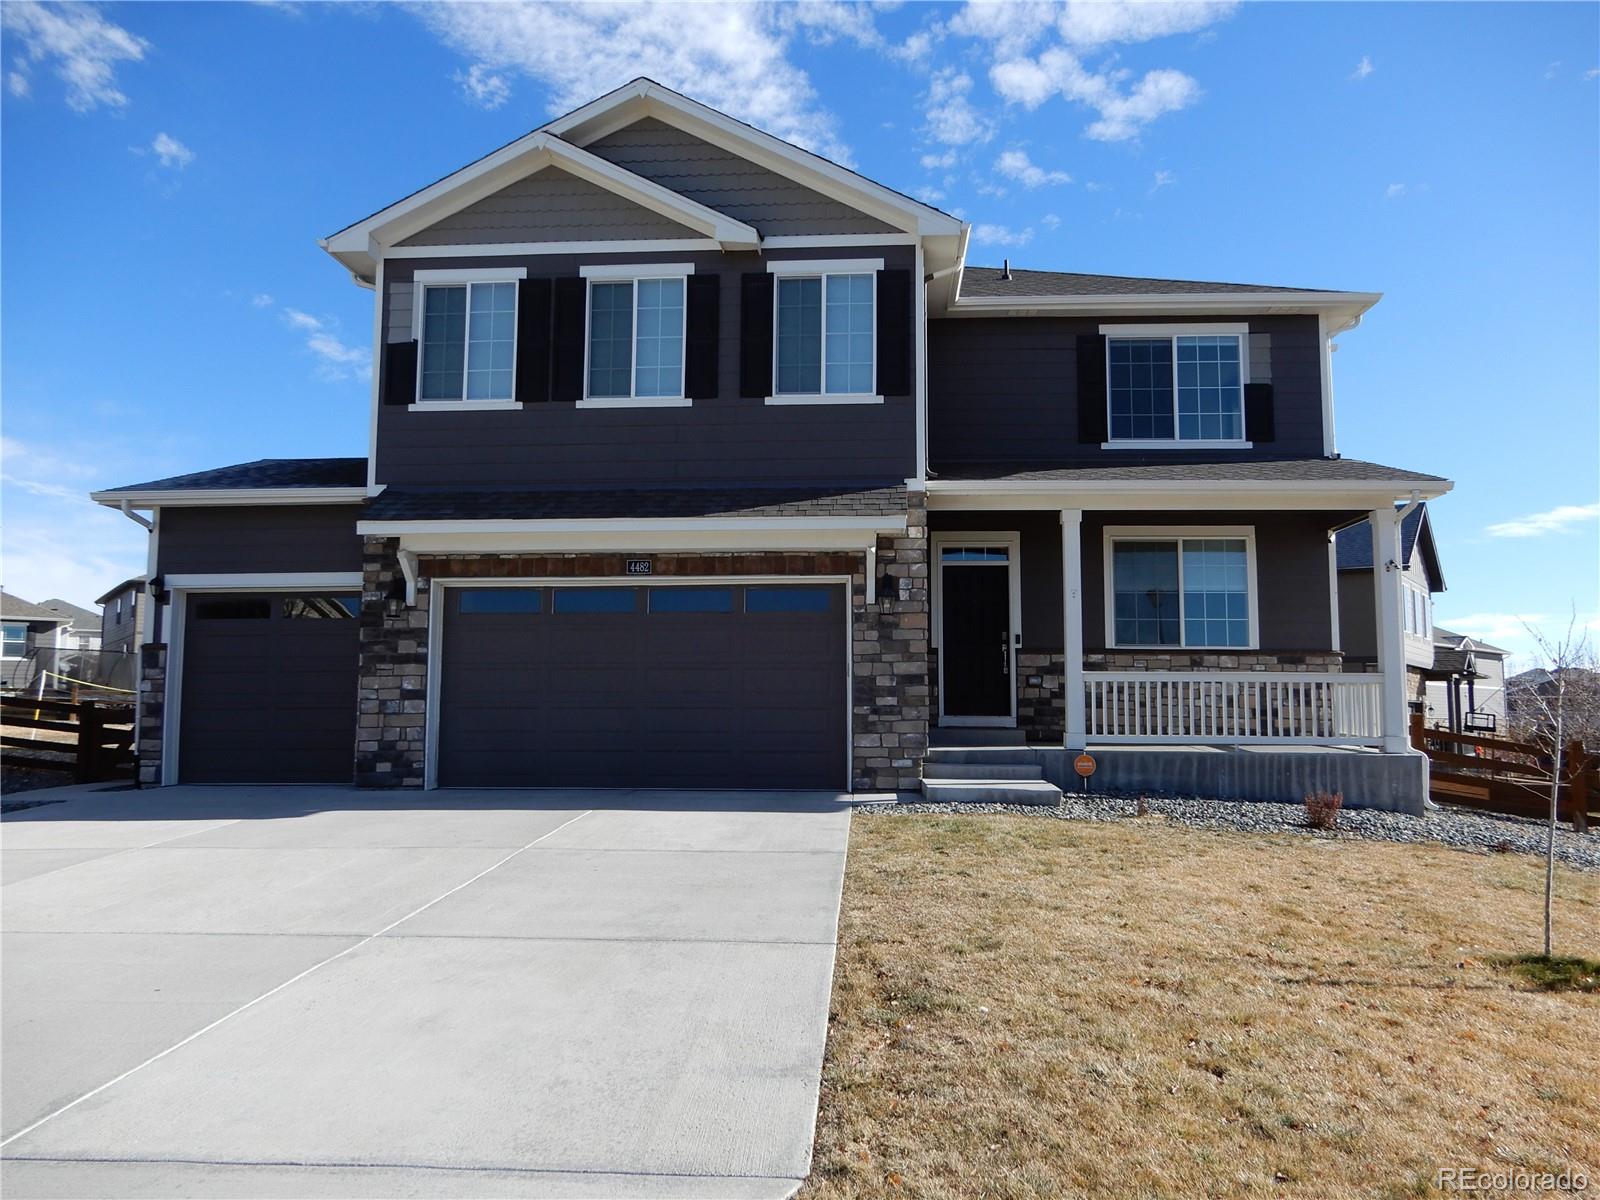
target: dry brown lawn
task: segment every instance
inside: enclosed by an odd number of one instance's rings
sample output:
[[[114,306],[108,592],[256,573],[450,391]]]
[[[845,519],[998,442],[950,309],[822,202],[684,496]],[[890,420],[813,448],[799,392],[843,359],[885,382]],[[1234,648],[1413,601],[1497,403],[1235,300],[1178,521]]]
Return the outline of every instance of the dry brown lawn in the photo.
[[[1492,955],[1538,950],[1543,862],[1523,856],[1474,854],[1437,847],[1199,831],[1148,818],[1111,823],[1081,823],[1017,816],[856,816],[852,831],[814,1166],[803,1200],[849,1197],[1395,1197],[1432,1195],[1439,1166],[1587,1170],[1593,1195],[1600,1187],[1600,996],[1537,992],[1491,963]],[[1600,958],[1600,876],[1557,868],[1557,952]]]

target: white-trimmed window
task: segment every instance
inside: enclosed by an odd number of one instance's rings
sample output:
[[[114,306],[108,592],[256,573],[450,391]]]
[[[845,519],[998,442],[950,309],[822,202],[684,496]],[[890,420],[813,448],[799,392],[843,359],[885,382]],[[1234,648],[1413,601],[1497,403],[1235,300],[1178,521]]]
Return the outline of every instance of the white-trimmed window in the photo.
[[[3,628],[3,646],[0,646],[0,656],[9,659],[25,657],[27,651],[28,629],[26,623],[4,623]]]
[[[685,404],[686,277],[694,271],[691,264],[658,264],[643,266],[604,265],[580,269],[587,282],[584,404],[598,407],[624,405]]]
[[[1431,594],[1423,588],[1406,580],[1404,587],[1404,629],[1407,634],[1418,638],[1429,639],[1432,635],[1431,612]]]
[[[882,260],[840,260],[824,262],[785,261],[769,263],[768,270],[774,274],[774,359],[772,403],[857,403],[881,401],[876,394],[876,288]]]
[[[1232,528],[1173,530],[1107,530],[1105,561],[1108,646],[1133,648],[1154,647],[1222,649],[1246,649],[1258,644],[1253,531]]]
[[[526,273],[524,268],[499,268],[467,273],[447,270],[416,271],[415,330],[418,342],[418,376],[416,402],[423,405],[508,405],[515,402],[515,372],[518,284]]]
[[[1242,325],[1151,326],[1101,326],[1105,338],[1109,448],[1180,444],[1191,446],[1245,447],[1244,385],[1248,382],[1248,329]]]

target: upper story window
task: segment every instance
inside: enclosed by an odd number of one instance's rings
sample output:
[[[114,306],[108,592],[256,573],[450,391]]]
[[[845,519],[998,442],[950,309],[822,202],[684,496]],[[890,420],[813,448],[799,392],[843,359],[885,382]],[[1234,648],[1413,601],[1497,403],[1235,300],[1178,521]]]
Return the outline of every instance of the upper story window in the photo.
[[[876,402],[876,299],[877,272],[883,268],[880,260],[845,260],[825,262],[782,261],[770,263],[767,269],[776,276],[774,292],[774,393],[768,403],[827,403]]]
[[[417,402],[424,405],[458,403],[494,405],[513,404],[517,321],[518,282],[526,273],[521,267],[468,272],[423,270],[416,273],[419,352]]]
[[[1431,594],[1423,588],[1412,584],[1407,579],[1404,589],[1404,629],[1407,634],[1415,637],[1427,639],[1432,637],[1431,608]]]
[[[1110,645],[1120,647],[1243,648],[1254,645],[1253,564],[1252,537],[1244,530],[1195,530],[1205,536],[1180,536],[1160,531],[1107,530],[1107,542]]]
[[[588,282],[586,358],[584,404],[600,407],[639,404],[685,404],[686,277],[693,272],[693,265],[657,264],[646,266],[595,266],[581,269]]]
[[[0,648],[0,656],[7,658],[20,658],[26,656],[27,644],[27,624],[14,624],[8,623],[3,626],[3,648]]]
[[[1192,446],[1245,446],[1244,385],[1249,380],[1244,326],[1101,326],[1106,336],[1109,446],[1132,447],[1181,443]]]

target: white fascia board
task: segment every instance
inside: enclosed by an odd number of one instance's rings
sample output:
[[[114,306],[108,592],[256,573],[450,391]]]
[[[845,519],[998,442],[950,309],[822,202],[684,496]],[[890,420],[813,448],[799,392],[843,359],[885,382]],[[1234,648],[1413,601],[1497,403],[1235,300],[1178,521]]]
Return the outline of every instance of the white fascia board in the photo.
[[[1325,313],[1334,318],[1333,332],[1353,326],[1365,312],[1382,299],[1379,293],[1278,292],[1272,293],[1112,294],[1069,296],[993,297],[959,297],[947,308],[947,316],[962,316],[1091,314],[1101,316],[1237,314],[1265,315]]]
[[[148,508],[194,506],[241,506],[357,503],[369,498],[367,487],[342,488],[208,489],[160,490],[144,492],[103,491],[90,493],[91,501],[118,509],[124,504],[134,508]]]
[[[336,589],[343,590],[358,589],[363,586],[362,572],[286,572],[272,573],[168,574],[161,580],[169,590],[214,590],[237,589],[263,590]]]
[[[631,172],[543,130],[535,131],[399,202],[323,240],[322,247],[335,256],[368,253],[391,246],[521,178],[553,165],[712,238],[727,249],[754,248],[760,244],[760,234],[752,227]]]
[[[1414,490],[1431,499],[1450,491],[1454,483],[1428,480],[1313,481],[1291,484],[1268,481],[1138,481],[1066,482],[1034,481],[929,481],[929,507],[939,509],[1059,509],[1064,508],[1169,510],[1187,505],[1215,509],[1308,510],[1331,508],[1372,509],[1410,495]]]
[[[680,239],[602,240],[573,242],[552,241],[548,242],[494,243],[424,246],[388,247],[381,252],[385,260],[408,259],[494,257],[532,257],[555,254],[617,254],[672,253],[718,251],[723,247],[713,238],[684,238]]]
[[[542,127],[547,131],[584,145],[642,117],[652,116],[905,231],[921,235],[957,234],[962,221],[651,81],[640,78]]]
[[[815,552],[866,551],[874,548],[880,532],[900,532],[871,530],[715,530],[641,531],[635,529],[604,532],[577,532],[553,530],[526,530],[515,532],[423,532],[399,534],[401,549],[415,554],[603,552],[641,553],[654,552]]]
[[[760,518],[723,517],[658,519],[652,520],[609,518],[561,520],[369,520],[357,522],[357,534],[376,536],[401,536],[413,534],[507,534],[572,533],[577,534],[616,533],[626,537],[647,537],[656,533],[734,532],[760,534],[780,532],[833,533],[902,533],[908,525],[905,515],[895,516]]]

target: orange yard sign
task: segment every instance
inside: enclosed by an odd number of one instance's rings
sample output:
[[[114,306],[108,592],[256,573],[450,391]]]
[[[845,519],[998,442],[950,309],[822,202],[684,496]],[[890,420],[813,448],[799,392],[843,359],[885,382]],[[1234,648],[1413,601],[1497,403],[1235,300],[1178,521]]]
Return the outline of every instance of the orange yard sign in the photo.
[[[1078,775],[1086,779],[1096,771],[1096,760],[1087,753],[1081,753],[1074,759],[1074,768]]]

